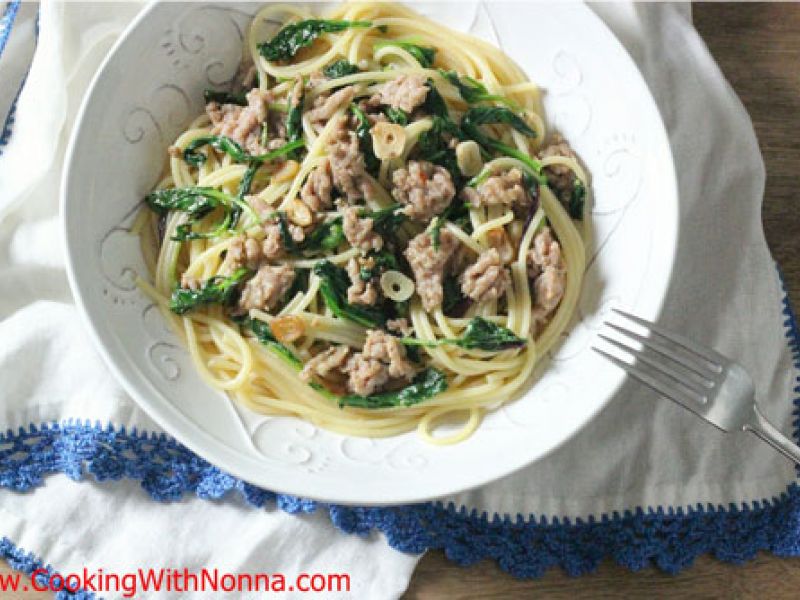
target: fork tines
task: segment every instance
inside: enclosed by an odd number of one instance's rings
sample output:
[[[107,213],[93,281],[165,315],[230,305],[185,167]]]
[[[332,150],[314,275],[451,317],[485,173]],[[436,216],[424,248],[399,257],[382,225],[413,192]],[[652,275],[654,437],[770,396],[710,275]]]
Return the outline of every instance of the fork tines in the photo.
[[[720,382],[727,360],[721,355],[677,334],[667,331],[648,321],[614,308],[615,313],[648,330],[648,335],[640,335],[623,326],[607,321],[604,325],[624,337],[622,341],[604,334],[598,334],[609,345],[635,359],[632,364],[600,348],[593,346],[594,350],[627,372],[630,376],[664,396],[694,411],[706,404],[715,387]],[[637,348],[636,343],[643,347]]]

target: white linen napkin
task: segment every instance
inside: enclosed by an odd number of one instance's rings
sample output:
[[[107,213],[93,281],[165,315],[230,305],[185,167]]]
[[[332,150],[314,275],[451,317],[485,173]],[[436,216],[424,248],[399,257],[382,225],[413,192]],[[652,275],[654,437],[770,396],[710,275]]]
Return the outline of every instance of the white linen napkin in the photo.
[[[781,315],[781,286],[760,229],[760,202],[765,174],[750,122],[692,26],[687,6],[615,4],[593,7],[629,49],[652,89],[670,133],[680,185],[682,223],[676,270],[662,323],[714,346],[742,362],[756,379],[765,413],[786,432],[789,427],[793,373]],[[58,185],[66,140],[84,90],[103,56],[140,6],[128,4],[44,4],[41,9],[40,39],[25,89],[20,97],[13,136],[0,157],[0,407],[0,426],[12,429],[73,418],[159,430],[127,397],[95,354],[80,324],[66,284],[57,215]],[[165,505],[156,504],[132,482],[77,483],[57,474],[26,495],[0,489],[0,534],[66,572],[97,568],[124,573],[142,566],[215,567],[227,571],[349,572],[354,596],[374,598],[398,596],[405,588],[418,558],[391,550],[377,533],[365,538],[340,534],[322,514],[293,516],[276,509],[256,510],[231,497],[213,503],[193,497]],[[721,435],[689,414],[629,384],[600,416],[554,454],[511,477],[453,499],[456,504],[501,515],[596,516],[635,507],[738,503],[776,496],[795,478],[792,467],[753,438]],[[0,78],[8,61],[24,60],[5,53],[0,60]]]

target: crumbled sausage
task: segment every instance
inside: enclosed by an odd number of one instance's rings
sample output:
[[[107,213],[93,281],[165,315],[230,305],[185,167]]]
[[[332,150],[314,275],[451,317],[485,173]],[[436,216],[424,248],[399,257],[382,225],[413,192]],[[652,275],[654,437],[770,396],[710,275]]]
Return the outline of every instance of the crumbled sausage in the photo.
[[[575,174],[569,167],[562,165],[552,165],[544,168],[544,172],[547,177],[549,186],[560,200],[565,203],[569,202],[570,197],[574,186]],[[574,159],[578,158],[569,143],[557,134],[553,136],[552,143],[540,151],[539,157],[544,158],[555,156],[565,157]]]
[[[228,247],[224,265],[223,272],[232,273],[241,268],[246,267],[253,270],[257,268],[262,256],[261,246],[257,240],[243,235],[239,235],[234,238]]]
[[[365,342],[362,352],[365,357],[374,360],[378,360],[387,365],[390,377],[397,379],[405,379],[410,380],[414,375],[416,370],[406,357],[406,349],[397,337],[391,335],[381,330],[368,330]]]
[[[550,229],[546,226],[534,237],[533,246],[528,253],[528,273],[533,281],[534,303],[532,310],[532,324],[536,331],[545,323],[560,303],[565,291],[567,273],[559,242],[555,240]]]
[[[388,330],[397,332],[404,336],[408,337],[413,334],[413,327],[411,326],[406,318],[399,318],[386,321],[386,326]]]
[[[349,359],[345,368],[349,375],[348,384],[348,389],[353,393],[363,396],[367,396],[374,393],[388,382],[389,378],[388,370],[384,364],[379,361],[366,358],[360,353],[356,353]]]
[[[264,264],[244,286],[238,305],[239,309],[244,312],[254,309],[270,310],[276,306],[285,295],[294,281],[296,274],[293,268],[287,265],[273,266]]]
[[[393,185],[392,194],[395,199],[406,205],[404,211],[410,218],[424,222],[441,213],[450,203],[455,194],[455,188],[449,172],[442,167],[426,161],[409,161],[406,168],[402,168],[395,170],[392,176]]]
[[[269,221],[263,226],[264,234],[264,238],[261,245],[261,250],[264,257],[269,260],[273,260],[284,257],[286,250],[279,220],[276,216]],[[305,233],[302,227],[289,222],[287,228],[290,235],[295,243],[301,243],[305,238]]]
[[[369,330],[362,352],[352,355],[344,369],[349,373],[348,386],[353,393],[366,396],[374,393],[391,380],[400,381],[410,381],[416,372],[414,365],[407,360],[405,348],[397,338],[380,330]]]
[[[503,173],[491,176],[475,188],[465,187],[462,192],[462,198],[475,207],[496,205],[525,206],[531,202],[529,193],[526,189],[523,175],[520,169],[512,168]]]
[[[355,86],[347,86],[338,90],[332,94],[322,94],[316,97],[313,104],[313,108],[308,112],[308,117],[312,123],[323,125],[329,120],[342,105],[350,103],[355,95]]]
[[[333,346],[311,358],[304,366],[300,374],[300,378],[306,382],[310,382],[315,379],[327,379],[332,375],[343,370],[347,361],[350,356],[350,348],[344,345]]]
[[[248,105],[244,107],[232,104],[220,104],[216,102],[210,102],[206,107],[206,111],[212,123],[211,134],[216,135],[221,135],[231,138],[252,154],[262,154],[265,150],[260,143],[262,125],[268,115],[268,103],[274,99],[271,92],[256,88],[246,94]]]
[[[403,74],[384,84],[381,88],[378,95],[380,102],[410,113],[424,102],[429,89],[426,84],[427,80],[425,76],[417,74]]]
[[[346,207],[343,212],[343,230],[348,243],[364,252],[372,250],[376,251],[381,249],[383,245],[383,240],[381,236],[373,230],[374,222],[372,218],[362,218],[358,216],[359,211],[359,207]]]
[[[509,272],[504,266],[499,253],[495,248],[490,248],[482,253],[476,262],[467,268],[461,276],[462,292],[478,303],[491,300],[496,300],[504,294],[510,285],[511,280]]]
[[[426,232],[421,233],[411,240],[406,250],[405,255],[414,274],[416,290],[420,297],[425,310],[430,311],[441,305],[443,298],[443,279],[445,267],[458,246],[458,239],[446,229],[441,229],[440,234],[440,242],[438,250],[434,249],[431,234]]]
[[[305,204],[315,212],[331,207],[332,197],[332,182],[329,162],[326,158],[316,169],[310,173],[301,191],[301,198]]]
[[[349,129],[349,118],[345,115],[340,115],[337,119],[329,145],[329,158],[334,185],[351,201],[359,200],[372,195],[371,185],[366,172],[364,157],[360,150],[358,139],[355,133]]]
[[[349,260],[346,268],[351,284],[347,290],[348,302],[352,304],[370,305],[374,305],[378,298],[378,292],[377,287],[373,281],[366,281],[361,276],[361,267],[371,268],[374,264],[374,258],[358,259],[354,257]]]

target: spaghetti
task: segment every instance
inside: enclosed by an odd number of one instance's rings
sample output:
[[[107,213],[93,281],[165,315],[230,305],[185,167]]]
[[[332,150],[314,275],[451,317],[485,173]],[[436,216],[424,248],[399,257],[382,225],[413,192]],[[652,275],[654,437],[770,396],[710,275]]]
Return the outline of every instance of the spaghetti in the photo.
[[[345,4],[318,18],[301,6],[269,5],[255,16],[246,39],[238,91],[206,91],[207,110],[170,147],[168,169],[136,224],[153,279],[140,282],[184,340],[202,379],[250,409],[264,414],[296,416],[342,434],[372,437],[392,436],[415,428],[431,444],[457,443],[472,434],[484,413],[515,397],[530,378],[537,361],[558,341],[576,306],[585,264],[584,243],[575,222],[582,221],[588,178],[565,140],[545,133],[538,89],[511,59],[486,42],[446,28],[396,4]],[[436,424],[463,416],[455,434],[434,436]]]

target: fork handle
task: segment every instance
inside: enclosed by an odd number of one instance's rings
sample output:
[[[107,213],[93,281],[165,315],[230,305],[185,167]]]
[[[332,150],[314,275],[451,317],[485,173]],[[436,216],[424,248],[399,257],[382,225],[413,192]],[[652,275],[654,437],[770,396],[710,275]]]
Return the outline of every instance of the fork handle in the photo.
[[[754,405],[753,412],[755,418],[753,422],[744,426],[743,429],[751,432],[798,465],[800,465],[800,448],[781,432],[765,418],[756,405]]]

